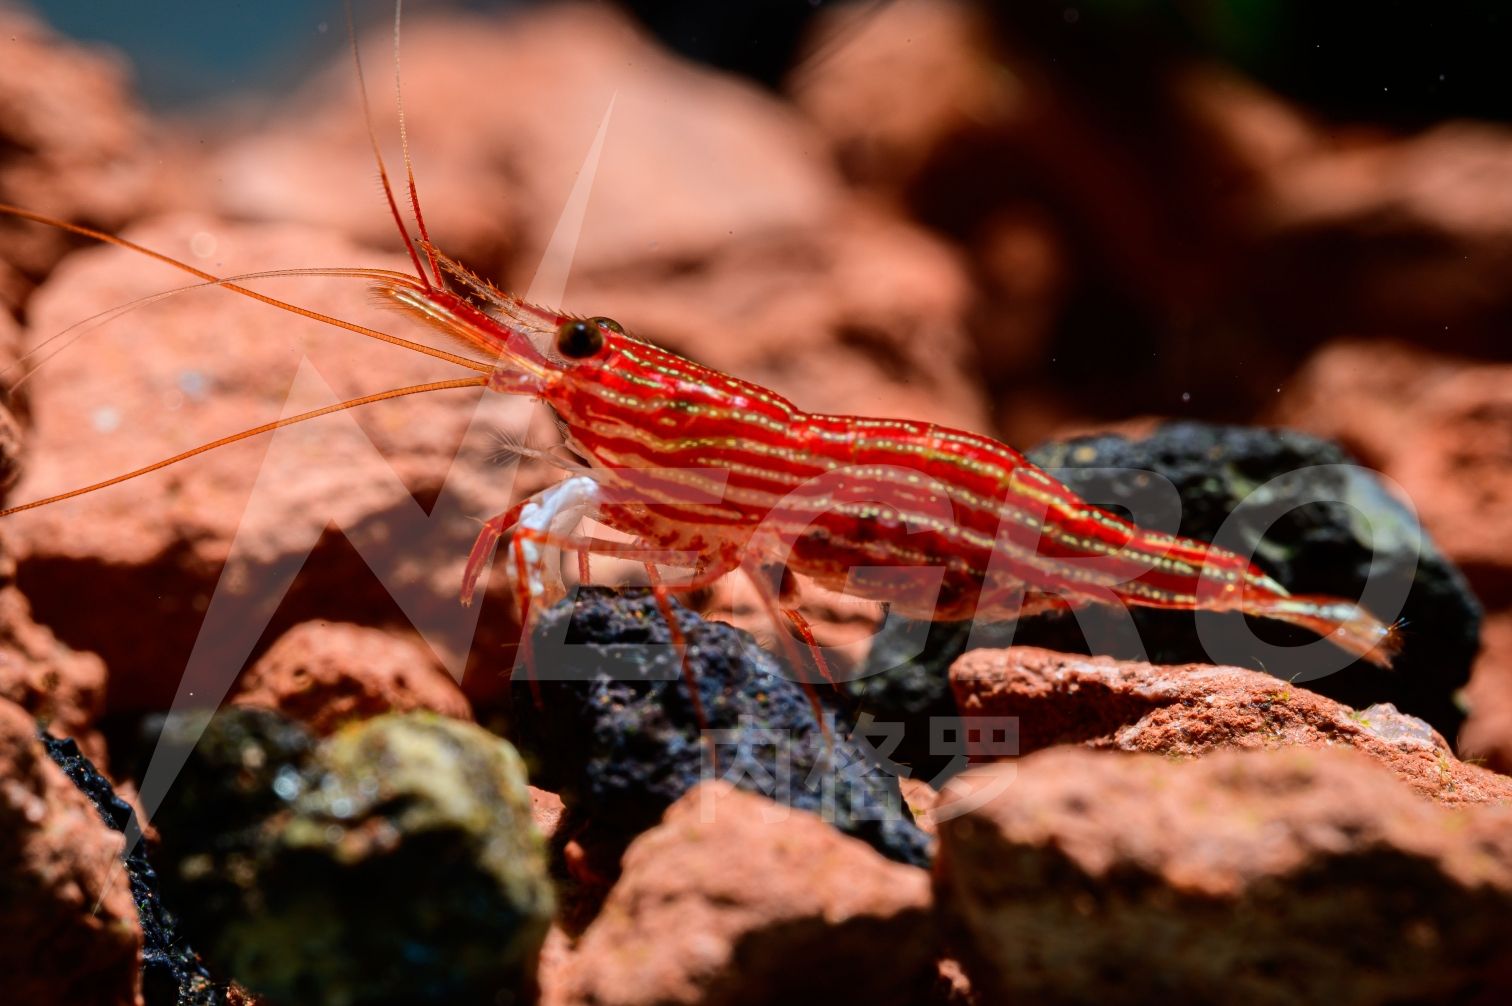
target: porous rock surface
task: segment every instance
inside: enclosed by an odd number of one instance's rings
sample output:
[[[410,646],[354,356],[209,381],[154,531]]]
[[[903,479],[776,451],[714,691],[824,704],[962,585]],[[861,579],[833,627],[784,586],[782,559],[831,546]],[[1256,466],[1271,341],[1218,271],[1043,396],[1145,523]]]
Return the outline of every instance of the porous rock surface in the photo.
[[[114,787],[81,752],[73,740],[56,738],[44,733],[40,738],[48,754],[74,785],[87,797],[107,826],[128,837],[123,867],[143,936],[141,960],[142,1006],[236,1006],[242,991],[217,983],[182,936],[176,916],[162,898],[157,874],[148,857],[148,841],[133,840],[141,835],[141,825],[133,808],[115,792]]]
[[[0,549],[0,698],[19,705],[54,734],[74,738],[94,761],[103,764],[105,752],[103,739],[96,728],[105,704],[106,669],[102,661],[92,653],[77,652],[60,642],[50,629],[34,620],[28,601],[12,582],[13,563],[9,556]]]
[[[707,778],[722,778],[795,807],[823,813],[834,826],[869,843],[889,858],[915,865],[927,864],[931,843],[904,805],[897,781],[852,732],[850,720],[829,710],[829,736],[789,668],[741,629],[699,617],[671,598],[671,608],[688,645],[687,666],[699,692],[696,708],[668,627],[650,591],[590,588],[542,613],[533,634],[530,658],[537,682],[522,667],[515,679],[515,717],[509,733],[541,769],[537,781],[560,794],[569,811],[583,812],[601,842],[613,852],[657,821],[663,810]]]
[[[934,934],[927,872],[887,860],[858,840],[840,834],[814,815],[720,783],[706,783],[690,791],[669,808],[663,822],[634,841],[625,854],[622,873],[599,915],[585,933],[563,978],[565,995],[558,1001],[597,1006],[706,1005],[847,1001],[900,1005],[917,1001],[933,977]]]
[[[1488,619],[1483,634],[1483,651],[1464,696],[1471,714],[1458,740],[1464,757],[1484,759],[1488,767],[1503,773],[1512,772],[1512,612],[1502,612]]]
[[[987,1001],[1144,1003],[1158,998],[1264,1004],[1302,1001],[1342,1003],[1498,1001],[1512,986],[1512,957],[1501,922],[1512,900],[1512,807],[1441,808],[1419,798],[1359,752],[1298,749],[1219,753],[1191,761],[1062,747],[970,772],[955,781],[941,806],[937,896],[975,991]]]
[[[425,645],[417,639],[390,631],[346,623],[306,622],[285,633],[238,681],[232,702],[272,709],[303,723],[319,735],[329,735],[344,724],[390,712],[428,710],[457,720],[471,720],[471,709],[466,697]]]
[[[1419,794],[1445,805],[1489,803],[1512,805],[1512,778],[1457,759],[1444,738],[1421,720],[1403,714],[1387,703],[1357,710],[1262,672],[1204,664],[1173,666],[1073,655],[1027,646],[996,650],[972,650],[951,667],[950,682],[965,724],[975,717],[1005,717],[1015,720],[1018,753],[1027,754],[1059,743],[1193,758],[1223,749],[1346,748],[1357,750],[1382,763]]]
[[[123,836],[109,827],[84,795],[52,761],[37,736],[35,719],[12,702],[0,700],[0,906],[0,972],[5,973],[5,998],[16,1003],[97,1003],[103,1006],[136,1006],[140,1001],[142,932],[122,865]]]
[[[120,58],[107,50],[64,41],[34,18],[11,5],[0,11],[0,148],[8,152],[0,168],[0,200],[84,225],[113,230],[160,203],[172,187],[156,185],[169,159],[149,134],[148,121],[130,91],[127,69]],[[72,242],[63,232],[31,226],[7,218],[0,221],[0,307],[17,308],[26,289],[61,257]]]

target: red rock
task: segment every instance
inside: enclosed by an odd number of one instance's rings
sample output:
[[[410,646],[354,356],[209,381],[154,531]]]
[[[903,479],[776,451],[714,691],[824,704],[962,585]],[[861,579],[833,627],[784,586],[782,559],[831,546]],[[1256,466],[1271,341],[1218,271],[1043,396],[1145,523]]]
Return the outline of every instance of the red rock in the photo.
[[[917,868],[889,862],[857,840],[842,835],[816,817],[719,784],[703,784],[672,805],[660,826],[636,839],[625,853],[623,874],[610,893],[599,916],[584,933],[566,976],[566,1001],[584,1004],[692,1003],[705,1004],[850,1001],[881,1004],[914,1002],[933,978],[933,945],[927,874]]]
[[[4,260],[0,260],[0,308],[5,308],[0,313],[0,329],[13,328],[11,320],[5,312],[19,313],[22,304],[31,287],[31,283],[26,280],[21,272]]]
[[[934,834],[934,822],[932,812],[938,800],[938,792],[925,781],[910,777],[899,777],[899,783],[901,792],[905,803],[921,828],[930,834]]]
[[[0,500],[4,500],[11,486],[19,480],[22,470],[24,454],[24,438],[20,425],[11,410],[0,403]]]
[[[1502,126],[1455,122],[1409,136],[1330,144],[1311,156],[1276,163],[1266,185],[1270,198],[1256,208],[1255,218],[1270,248],[1253,266],[1263,293],[1279,294],[1301,323],[1411,336],[1429,345],[1502,356],[1509,300],[1504,278],[1512,264],[1512,201],[1503,182],[1512,167],[1512,131]]]
[[[554,922],[547,934],[539,954],[537,976],[540,995],[538,1000],[539,1006],[574,1006],[569,999],[564,979],[573,959],[574,952],[572,938],[560,925]]]
[[[1416,405],[1424,389],[1467,368],[1469,361],[1435,353],[1400,341],[1388,339],[1340,338],[1323,345],[1285,384],[1269,414],[1272,421],[1336,440],[1367,464],[1385,469],[1399,457],[1403,440],[1415,424]]]
[[[1483,759],[1487,766],[1501,773],[1512,773],[1512,611],[1502,611],[1487,618],[1482,628],[1482,651],[1473,669],[1471,680],[1463,693],[1470,712],[1459,738],[1460,751],[1466,759]]]
[[[560,795],[529,786],[532,817],[536,827],[549,845],[553,842],[557,828],[565,812],[565,807]]]
[[[110,669],[110,709],[162,708],[174,694],[215,589],[253,618],[263,614],[263,585],[299,572],[277,606],[268,638],[308,619],[404,625],[412,618],[433,628],[429,639],[449,661],[467,652],[469,637],[458,601],[461,570],[480,518],[509,506],[514,472],[492,464],[494,431],[523,425],[528,403],[491,394],[483,412],[474,392],[451,391],[386,402],[224,448],[112,489],[9,518],[4,527],[18,560],[18,580],[39,615],[72,645],[101,653]],[[85,342],[55,358],[27,384],[33,422],[29,473],[11,498],[28,499],[85,484],[300,409],[457,373],[456,367],[301,320],[220,290],[201,290],[138,309],[85,336]],[[144,243],[217,270],[252,270],[308,263],[401,264],[310,228],[230,224],[205,217],[177,216],[130,232]],[[81,252],[62,265],[32,299],[30,336],[43,339],[77,320],[182,282],[162,266],[111,247]],[[375,304],[359,283],[304,277],[264,284],[267,291],[315,310],[411,335],[415,329]],[[490,684],[508,665],[504,648],[514,632],[504,577],[495,577],[478,623],[477,640]],[[207,666],[239,668],[238,632],[225,627],[205,638]],[[445,484],[447,506],[431,504]],[[394,591],[409,600],[407,612],[394,601]],[[416,497],[437,517],[424,520]]]
[[[12,8],[0,12],[0,146],[7,153],[0,165],[0,201],[112,231],[132,219],[163,205],[164,191],[158,159],[164,152],[128,90],[126,69],[119,58],[105,50],[63,41],[32,18]],[[0,259],[35,280],[44,274],[74,242],[61,232],[0,219]],[[19,303],[21,285],[0,275],[0,299]]]
[[[0,698],[19,706],[56,736],[72,737],[91,761],[102,767],[105,763],[105,745],[96,728],[104,707],[106,670],[96,654],[75,652],[59,642],[48,628],[34,621],[26,598],[10,583],[11,567],[0,573]],[[10,558],[0,553],[0,566],[13,567]]]
[[[417,639],[395,632],[344,623],[307,622],[288,631],[240,678],[232,701],[276,710],[307,725],[319,735],[329,735],[346,723],[392,712],[427,710],[457,719],[471,720],[471,708],[464,694],[429,649]]]
[[[1227,748],[1256,749],[1349,747],[1377,759],[1417,792],[1442,804],[1512,803],[1512,779],[1456,759],[1446,741],[1420,720],[1401,714],[1388,704],[1358,711],[1262,672],[1200,664],[1172,666],[1064,654],[1032,647],[1014,647],[1004,650],[972,650],[951,667],[951,685],[963,716],[1017,717],[1019,754],[1067,743],[1188,758]]]
[[[22,339],[20,326],[8,310],[0,309],[0,368],[8,369],[15,364],[22,350]],[[2,293],[0,293],[0,307],[8,307]],[[0,275],[0,292],[4,291],[4,278]]]
[[[1413,795],[1388,772],[1357,751],[1310,749],[1216,753],[1194,761],[1057,747],[1011,763],[970,770],[951,783],[941,808],[936,897],[974,989],[986,1002],[1151,1002],[1179,993],[1181,1000],[1235,1003],[1316,1002],[1340,1003],[1501,1001],[1512,988],[1512,951],[1502,923],[1512,904],[1512,807],[1440,808]]]
[[[120,863],[124,838],[108,827],[83,795],[50,760],[37,739],[33,716],[10,702],[0,700],[0,905],[0,967],[6,976],[6,1000],[13,1003],[100,1004],[104,1006],[140,1006],[140,956],[142,937],[131,892]]]
[[[659,256],[589,271],[574,286],[567,305],[588,313],[610,313],[632,330],[706,365],[769,386],[807,410],[919,419],[983,431],[989,421],[965,327],[973,295],[959,259],[943,242],[877,212],[842,203],[798,228],[768,226],[712,251],[695,268],[675,268]]]
[[[1483,601],[1493,607],[1512,602],[1512,412],[1512,365],[1483,363],[1377,341],[1355,340],[1331,344],[1313,357],[1289,386],[1271,415],[1273,420],[1339,439],[1398,482],[1442,551],[1462,567]]]
[[[229,984],[226,990],[226,1000],[227,1006],[267,1006],[264,1003],[243,987],[233,980]]]
[[[1060,345],[1076,347],[1070,375],[1084,401],[1105,416],[1176,409],[1182,402],[1212,418],[1249,419],[1317,339],[1344,331],[1371,331],[1500,356],[1511,304],[1503,278],[1512,264],[1512,212],[1502,182],[1512,161],[1512,129],[1459,123],[1404,137],[1318,122],[1295,105],[1227,69],[1177,56],[1163,46],[1128,46],[1106,24],[1068,27],[1036,5],[997,5],[995,31],[977,24],[975,13],[950,4],[913,3],[839,14],[818,39],[813,66],[795,77],[794,93],[838,148],[840,162],[857,176],[905,190],[919,215],[973,249],[973,260],[990,267],[992,246],[981,235],[1002,214],[1049,206],[1036,265],[1062,261],[1079,310],[1054,319]],[[998,390],[1001,399],[1067,379],[1065,357]],[[1052,287],[1019,303],[1028,316],[1058,307]],[[1019,336],[1006,345],[1032,363],[1035,338]],[[1009,310],[1002,329],[1014,330],[1022,320]],[[986,275],[989,294],[1001,272]]]
[[[801,59],[786,86],[796,104],[815,121],[834,147],[836,158],[852,181],[896,194],[917,176],[925,160],[961,133],[1000,124],[1019,110],[1020,85],[1005,69],[991,42],[991,29],[978,9],[949,0],[903,0],[878,8],[835,7],[824,11],[811,34],[808,53]]]
[[[675,58],[647,38],[627,17],[607,7],[578,3],[498,17],[411,18],[404,28],[403,72],[408,129],[428,225],[439,244],[499,279],[523,287],[531,277],[611,102],[614,106],[573,271],[653,258],[692,264],[736,236],[808,225],[841,193],[822,143],[802,118],[754,86]],[[315,222],[382,246],[394,245],[393,224],[369,186],[353,181],[372,177],[372,158],[349,59],[341,58],[305,94],[279,106],[274,123],[247,132],[218,158],[222,206],[239,217]],[[397,144],[397,115],[390,93],[373,89],[375,131],[386,146]],[[364,42],[367,52],[388,54],[393,35],[381,29]],[[575,70],[561,71],[567,53]]]
[[[1434,535],[1444,552],[1464,567],[1486,602],[1494,604],[1512,601],[1512,365],[1474,367],[1425,387],[1412,412],[1412,423],[1388,472],[1405,487],[1419,508],[1423,523]]]
[[[819,16],[809,51],[787,84],[796,104],[814,120],[833,146],[836,159],[852,181],[893,201],[932,200],[935,194],[914,192],[930,165],[977,138],[1025,127],[1023,86],[993,45],[991,29],[978,9],[948,0],[906,0],[871,9],[838,7]],[[979,363],[974,376],[996,391],[1038,372],[1051,354],[1048,343],[1061,314],[1073,268],[1062,222],[1034,196],[1016,197],[1011,165],[993,175],[1010,194],[996,193],[953,229],[966,247],[978,296],[966,319]],[[1020,415],[1031,389],[1014,386],[1012,394],[1000,394],[996,429],[1027,443],[1044,428]]]
[[[935,985],[931,990],[929,1001],[930,1006],[979,1006],[980,1000],[974,995],[969,980],[959,962],[953,958],[943,958],[937,962],[938,973]]]

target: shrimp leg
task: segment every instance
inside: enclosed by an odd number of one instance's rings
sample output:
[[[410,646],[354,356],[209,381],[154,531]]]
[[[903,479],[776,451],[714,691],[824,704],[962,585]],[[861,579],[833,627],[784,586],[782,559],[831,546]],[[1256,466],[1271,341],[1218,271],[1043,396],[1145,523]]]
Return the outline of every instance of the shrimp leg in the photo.
[[[471,551],[465,568],[461,594],[462,604],[470,604],[474,596],[477,581],[503,534],[511,528],[516,528],[510,550],[522,580],[517,586],[520,596],[522,624],[532,600],[548,605],[566,595],[565,585],[548,549],[555,550],[553,542],[569,536],[583,518],[596,510],[602,501],[602,489],[595,480],[586,476],[574,476],[545,489],[484,523]]]

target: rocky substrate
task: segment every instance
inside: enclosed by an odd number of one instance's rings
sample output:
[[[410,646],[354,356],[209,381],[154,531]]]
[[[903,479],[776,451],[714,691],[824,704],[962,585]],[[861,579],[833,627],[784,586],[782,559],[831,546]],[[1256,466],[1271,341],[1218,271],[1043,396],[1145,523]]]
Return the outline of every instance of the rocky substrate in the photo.
[[[475,522],[559,477],[536,458],[495,465],[496,448],[550,435],[522,401],[466,392],[403,398],[222,450],[110,490],[0,522],[0,1001],[90,1006],[831,1003],[1503,1002],[1512,988],[1512,370],[1507,361],[1511,132],[1489,123],[1350,130],[1324,121],[1198,52],[1141,43],[1089,12],[903,0],[816,14],[803,60],[774,90],[672,55],[626,14],[599,5],[410,19],[404,36],[406,104],[431,233],[473,268],[825,410],[905,417],[984,431],[1019,445],[1092,501],[1246,552],[1290,590],[1370,597],[1406,621],[1391,670],[1350,659],[1298,629],[1181,612],[1098,610],[992,626],[894,620],[811,591],[806,605],[841,687],[791,664],[763,610],[724,585],[670,600],[685,654],[635,566],[595,557],[593,587],[534,616],[524,640],[505,562],[470,610],[455,601]],[[188,280],[147,259],[8,220],[0,224],[0,365],[63,348],[0,402],[0,478],[11,504],[74,487],[297,410],[454,372],[208,289],[115,310]],[[0,13],[0,199],[112,231],[220,273],[324,264],[408,268],[371,186],[370,149],[344,60],[284,97],[264,121],[160,124],[133,98],[125,64]],[[266,281],[268,293],[364,325],[415,335],[353,284],[304,274]],[[571,271],[543,252],[612,99],[614,107]],[[373,120],[383,143],[397,131],[392,103],[376,99]]]

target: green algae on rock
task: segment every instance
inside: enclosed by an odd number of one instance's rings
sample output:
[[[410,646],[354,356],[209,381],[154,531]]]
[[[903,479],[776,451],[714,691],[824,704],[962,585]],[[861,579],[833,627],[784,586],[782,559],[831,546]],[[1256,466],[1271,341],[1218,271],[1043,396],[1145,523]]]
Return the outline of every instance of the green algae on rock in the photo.
[[[273,823],[258,890],[261,912],[227,928],[224,939],[232,972],[275,999],[343,1004],[490,1001],[527,987],[554,907],[543,844],[533,827],[524,767],[511,745],[478,727],[428,714],[394,714],[358,724],[336,734],[315,752],[316,785],[297,799],[289,815]]]
[[[532,822],[524,765],[510,744],[479,727],[427,713],[388,714],[346,727],[306,753],[294,752],[283,766],[263,765],[256,774],[270,792],[242,794],[262,819],[253,830],[237,835],[235,860],[191,855],[178,862],[178,881],[190,890],[215,875],[214,889],[235,891],[212,915],[200,914],[194,936],[214,965],[275,1002],[317,1002],[339,1006],[515,1001],[529,996],[537,958],[554,907],[544,845]],[[226,748],[222,735],[266,734],[277,713],[233,708],[214,717],[186,775],[200,776],[195,760]],[[220,798],[212,815],[184,805],[160,821],[164,830],[215,827],[220,820],[246,820]],[[214,835],[196,839],[214,851]]]

